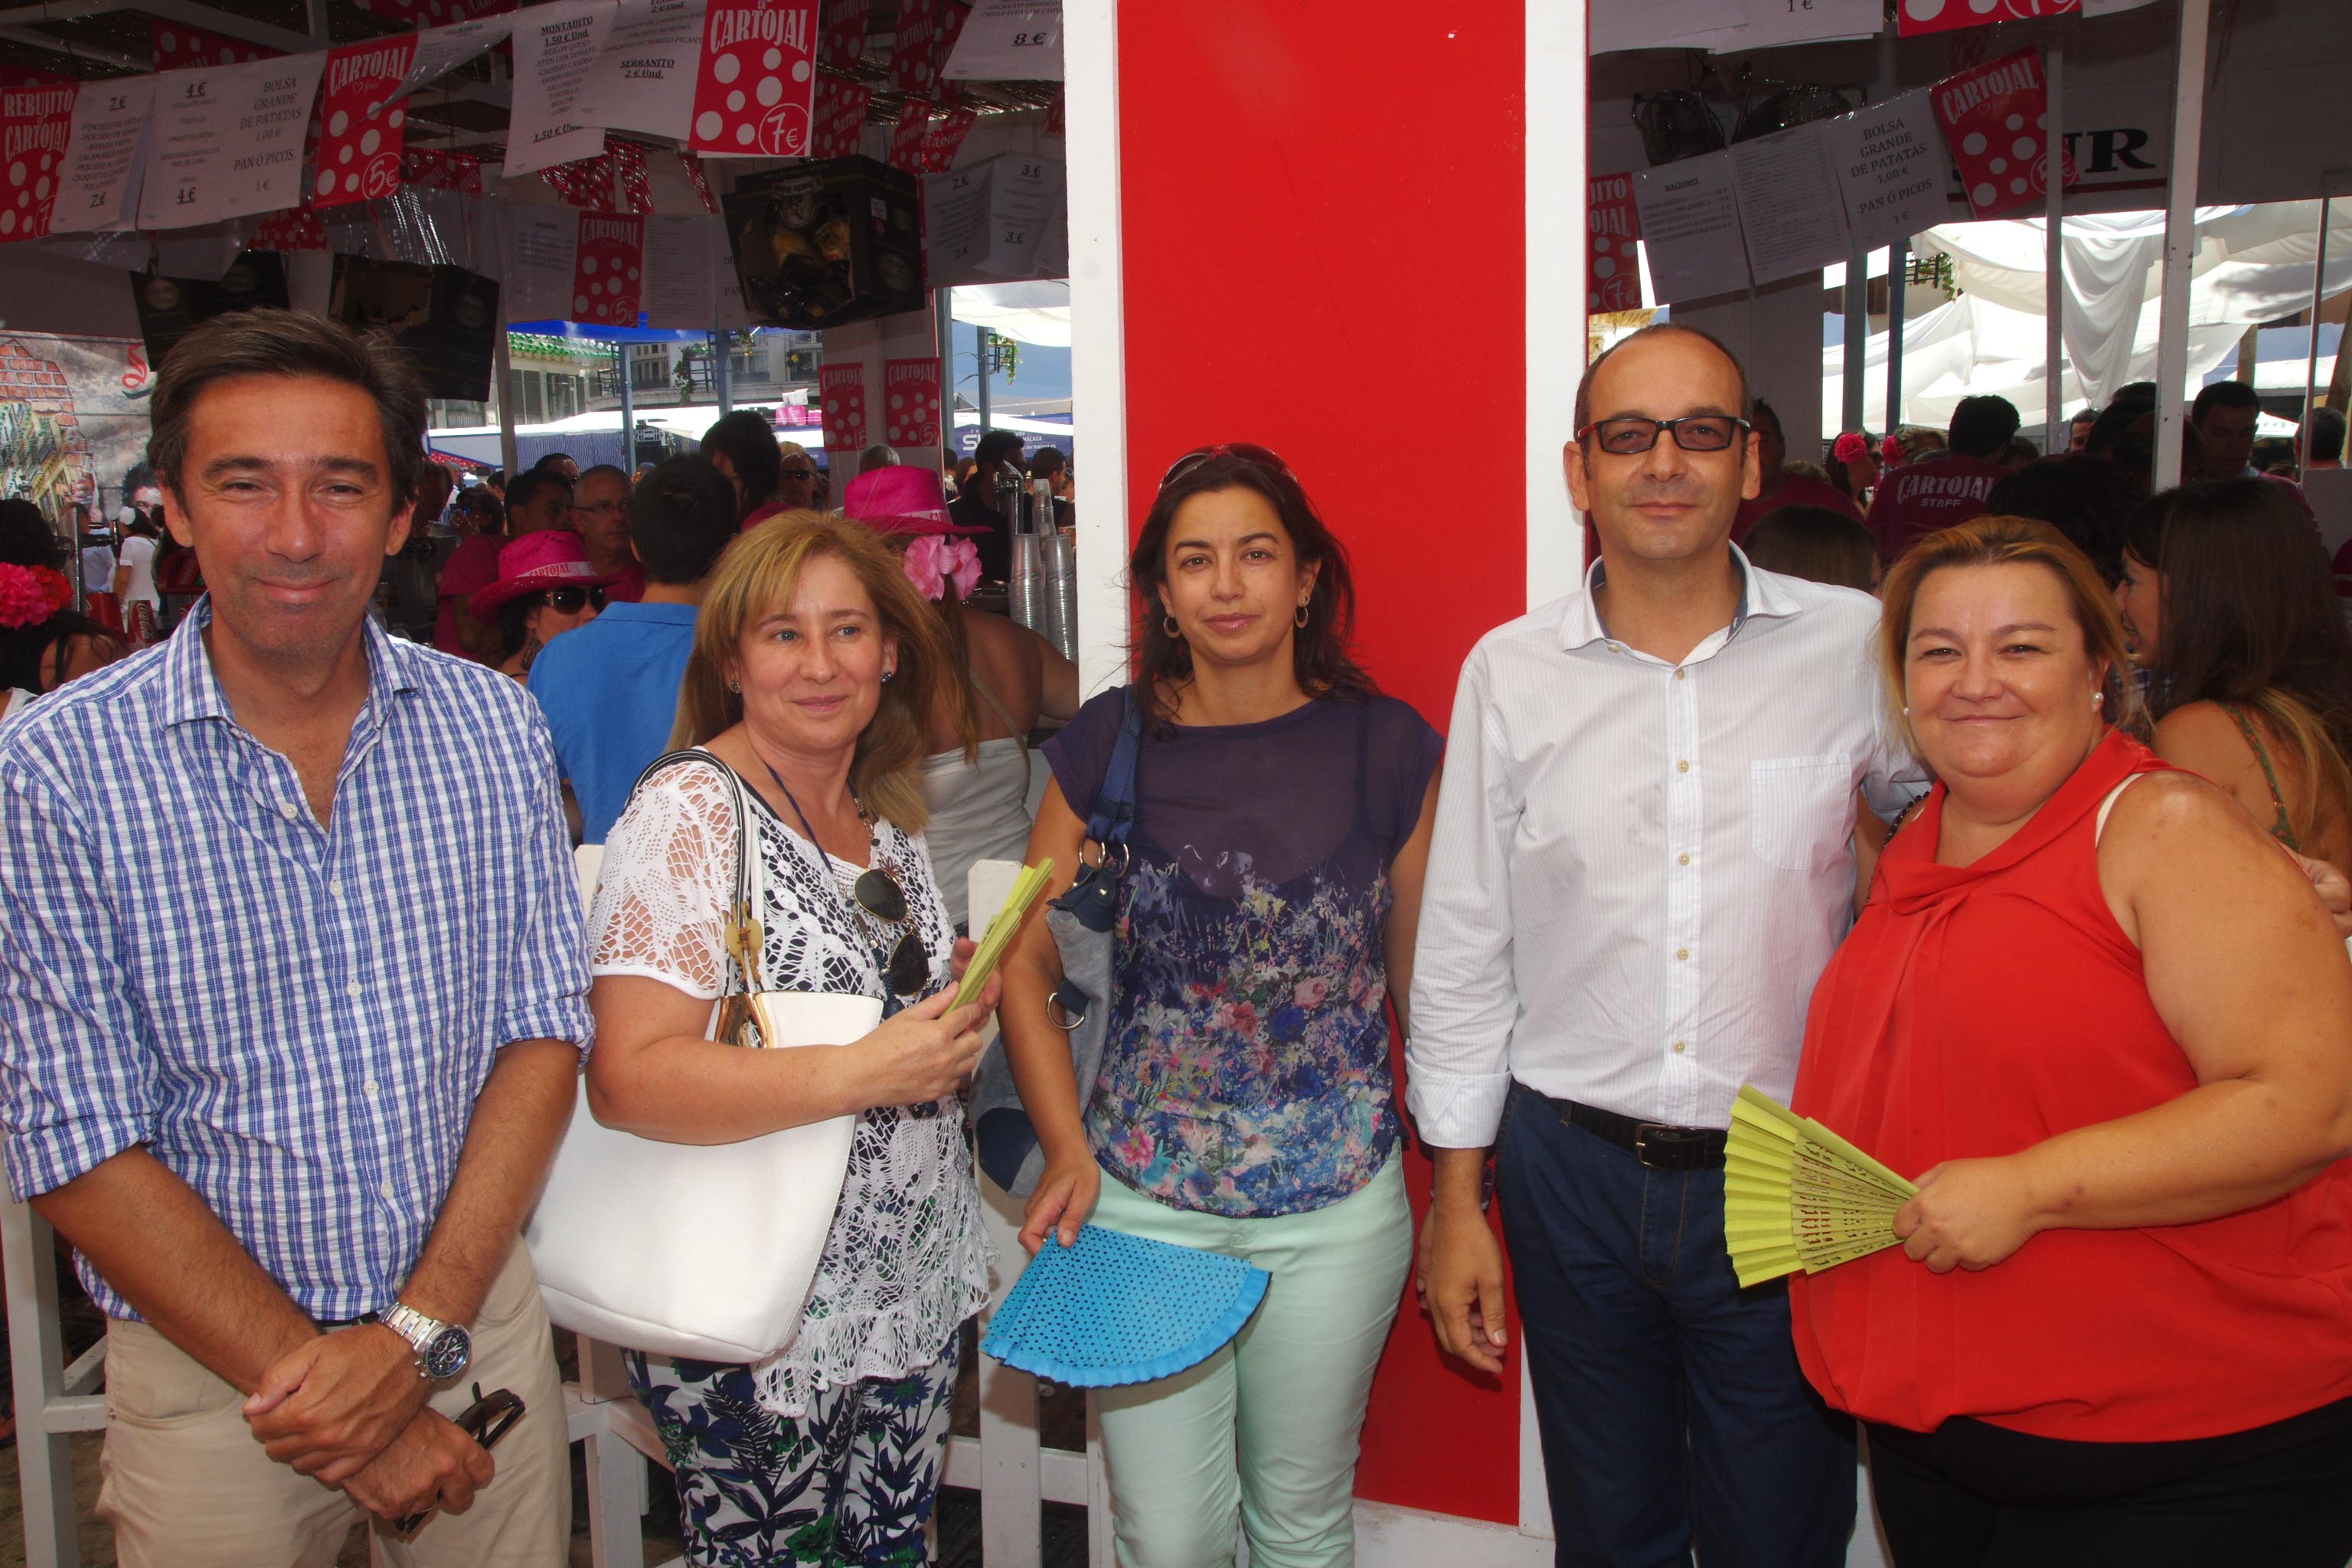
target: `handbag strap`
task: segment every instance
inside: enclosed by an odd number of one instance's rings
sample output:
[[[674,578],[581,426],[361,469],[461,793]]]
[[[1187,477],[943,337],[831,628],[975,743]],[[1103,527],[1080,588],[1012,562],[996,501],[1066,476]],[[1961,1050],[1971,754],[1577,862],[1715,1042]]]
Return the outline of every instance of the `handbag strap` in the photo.
[[[727,994],[764,990],[761,973],[764,937],[760,881],[762,858],[752,849],[753,820],[740,775],[715,754],[699,747],[674,750],[656,758],[643,770],[632,790],[632,795],[657,773],[681,763],[700,763],[715,771],[727,789],[738,828],[735,847],[733,903],[722,915],[722,940],[729,957]]]
[[[1125,689],[1125,704],[1120,730],[1101,786],[1092,804],[1087,828],[1087,837],[1104,847],[1125,846],[1132,830],[1136,793],[1136,773],[1143,716],[1132,684]]]

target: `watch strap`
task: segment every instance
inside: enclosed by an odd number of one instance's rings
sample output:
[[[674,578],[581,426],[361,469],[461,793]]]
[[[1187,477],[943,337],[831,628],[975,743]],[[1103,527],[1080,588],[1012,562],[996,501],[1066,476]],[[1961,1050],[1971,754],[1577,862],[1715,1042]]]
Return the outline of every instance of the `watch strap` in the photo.
[[[382,1311],[364,1314],[362,1321],[380,1323],[393,1331],[410,1345],[413,1360],[420,1378],[431,1378],[428,1358],[429,1349],[448,1326],[396,1300]]]

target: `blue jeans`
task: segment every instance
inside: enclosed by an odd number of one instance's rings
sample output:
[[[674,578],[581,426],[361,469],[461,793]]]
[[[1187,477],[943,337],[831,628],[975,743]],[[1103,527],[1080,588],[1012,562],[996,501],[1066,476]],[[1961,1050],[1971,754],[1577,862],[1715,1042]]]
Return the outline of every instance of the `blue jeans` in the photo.
[[[1705,1568],[1835,1568],[1843,1563],[1857,1509],[1855,1450],[1851,1424],[1825,1408],[1805,1383],[1794,1356],[1785,1282],[1739,1290],[1724,1246],[1722,1171],[1671,1172],[1643,1167],[1632,1153],[1570,1124],[1544,1096],[1515,1085],[1497,1136],[1496,1181],[1543,1450],[1560,1568],[1647,1568],[1688,1563],[1694,1542]]]

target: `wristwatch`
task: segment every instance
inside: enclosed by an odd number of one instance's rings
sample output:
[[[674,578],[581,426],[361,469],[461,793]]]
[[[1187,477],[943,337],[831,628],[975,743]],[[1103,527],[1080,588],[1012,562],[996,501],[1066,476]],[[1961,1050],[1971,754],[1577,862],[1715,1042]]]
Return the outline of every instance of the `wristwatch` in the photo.
[[[360,1322],[383,1324],[409,1342],[419,1376],[434,1382],[458,1376],[470,1364],[471,1339],[466,1328],[435,1320],[396,1300],[389,1308],[362,1314]]]

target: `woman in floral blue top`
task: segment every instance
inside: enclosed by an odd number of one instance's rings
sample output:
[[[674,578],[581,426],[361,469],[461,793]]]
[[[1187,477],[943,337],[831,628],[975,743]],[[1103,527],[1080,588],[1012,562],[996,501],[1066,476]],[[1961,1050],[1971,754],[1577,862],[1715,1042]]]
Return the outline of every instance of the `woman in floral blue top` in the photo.
[[[1046,1014],[1062,975],[1052,938],[1034,921],[1007,967],[1002,1023],[1017,1080],[1048,1159],[1022,1235],[1030,1248],[1092,1224],[1247,1258],[1273,1274],[1265,1305],[1232,1344],[1185,1373],[1099,1395],[1120,1563],[1130,1568],[1181,1568],[1233,1561],[1237,1529],[1247,1532],[1253,1563],[1286,1568],[1352,1563],[1352,1481],[1370,1381],[1402,1291],[1412,1231],[1396,1154],[1399,1123],[1383,1002],[1403,1008],[1442,742],[1407,704],[1380,696],[1347,653],[1353,602],[1346,556],[1284,464],[1260,447],[1218,447],[1181,458],[1163,483],[1129,564],[1142,623],[1137,697],[1147,721],[1139,753],[1131,867],[1120,884],[1115,985],[1101,1074],[1079,1093],[1065,1037]],[[1098,696],[1045,750],[1054,772],[1028,856],[1055,858],[1058,894],[1086,847],[1083,812],[1099,791],[1122,721],[1126,693]]]

